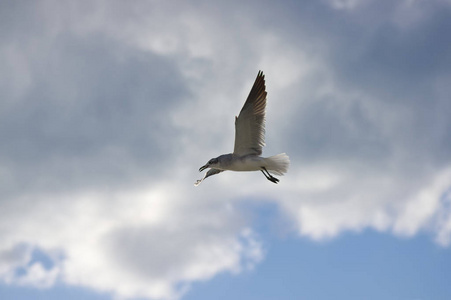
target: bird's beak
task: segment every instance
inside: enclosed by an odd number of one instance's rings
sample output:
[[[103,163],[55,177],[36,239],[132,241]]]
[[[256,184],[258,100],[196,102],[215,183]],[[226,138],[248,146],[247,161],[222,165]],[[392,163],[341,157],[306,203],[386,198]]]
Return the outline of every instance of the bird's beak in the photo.
[[[207,164],[205,165],[201,167],[200,166],[199,172],[201,172],[209,167],[209,165]]]

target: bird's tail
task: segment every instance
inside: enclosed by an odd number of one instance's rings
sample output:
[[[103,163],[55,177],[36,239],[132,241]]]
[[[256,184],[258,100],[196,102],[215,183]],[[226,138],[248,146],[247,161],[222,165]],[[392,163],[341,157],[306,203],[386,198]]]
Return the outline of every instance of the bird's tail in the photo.
[[[277,155],[265,158],[266,166],[267,170],[271,173],[272,173],[276,175],[282,175],[288,171],[288,168],[290,163],[289,156],[284,153],[282,153]]]

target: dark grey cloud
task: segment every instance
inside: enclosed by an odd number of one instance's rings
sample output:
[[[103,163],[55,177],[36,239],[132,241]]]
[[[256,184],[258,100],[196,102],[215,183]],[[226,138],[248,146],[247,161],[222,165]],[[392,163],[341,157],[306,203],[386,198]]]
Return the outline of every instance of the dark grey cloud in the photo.
[[[337,76],[343,84],[359,87],[369,92],[380,95],[380,100],[391,101],[405,101],[404,97],[408,96],[412,102],[427,96],[434,81],[438,77],[449,73],[451,62],[449,55],[450,45],[450,38],[446,33],[451,27],[449,19],[451,12],[449,8],[443,9],[439,7],[424,20],[406,28],[388,21],[377,24],[368,24],[364,26],[353,24],[356,28],[356,37],[348,36],[340,43],[330,60],[336,67]],[[352,37],[353,43],[349,42]]]
[[[129,49],[112,40],[96,36],[79,37],[68,33],[38,43],[32,46],[16,48],[18,55],[28,61],[27,75],[31,82],[19,99],[12,99],[5,95],[0,124],[2,130],[0,151],[2,164],[7,167],[11,182],[8,189],[52,189],[64,186],[64,189],[119,183],[136,180],[138,176],[150,177],[159,170],[173,148],[177,133],[166,117],[176,102],[186,99],[188,92],[172,62],[157,55]]]
[[[401,9],[410,10],[404,3],[388,1],[367,1],[353,11],[338,11],[322,2],[293,3],[287,18],[283,18],[284,22],[294,22],[295,17],[300,20],[285,33],[302,49],[309,53],[318,50],[323,63],[328,66],[329,78],[313,73],[308,80],[319,90],[330,83],[326,81],[331,79],[342,95],[324,95],[305,90],[306,84],[286,97],[304,96],[296,104],[298,108],[289,110],[292,114],[285,130],[291,132],[290,148],[300,150],[293,153],[308,160],[317,158],[360,159],[367,163],[391,158],[394,146],[401,146],[407,151],[416,152],[417,161],[438,165],[451,160],[450,149],[449,119],[450,103],[443,93],[443,87],[439,87],[442,78],[449,78],[451,70],[450,51],[451,40],[447,33],[451,28],[451,11],[448,4],[427,5],[425,16],[409,25],[403,26],[397,24]],[[399,126],[391,129],[391,135],[385,132],[384,122],[397,122]],[[273,29],[282,34],[282,26]],[[367,106],[379,107],[380,111],[373,110]]]

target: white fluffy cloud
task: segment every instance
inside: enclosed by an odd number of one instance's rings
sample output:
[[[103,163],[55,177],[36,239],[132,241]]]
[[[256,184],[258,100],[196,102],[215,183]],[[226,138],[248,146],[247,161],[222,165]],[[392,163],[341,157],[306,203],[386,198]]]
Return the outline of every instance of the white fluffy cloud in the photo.
[[[267,2],[244,4],[237,10],[234,4],[199,2],[195,9],[185,3],[174,4],[159,1],[74,3],[44,1],[25,6],[17,2],[0,12],[0,31],[3,37],[0,47],[0,129],[0,198],[0,277],[5,283],[48,288],[59,282],[111,293],[119,297],[180,298],[193,282],[207,280],[222,272],[238,273],[252,268],[264,258],[264,247],[250,220],[238,209],[243,201],[269,201],[277,204],[297,233],[317,240],[334,237],[347,230],[360,231],[370,228],[407,237],[427,230],[440,245],[448,246],[451,235],[450,189],[451,185],[451,153],[449,88],[450,68],[448,38],[432,39],[451,28],[448,14],[439,11],[447,2],[437,1],[420,15],[417,3],[384,4],[392,8],[383,18],[374,18],[375,1],[313,1],[291,9]],[[259,68],[265,71],[268,91],[267,156],[287,151],[291,158],[291,169],[278,186],[268,183],[261,174],[224,173],[208,179],[198,189],[191,186],[200,175],[195,171],[210,158],[233,149],[233,118],[239,111]],[[424,43],[434,44],[433,58]]]
[[[190,191],[160,182],[149,186],[146,190],[117,192],[93,192],[79,195],[37,196],[26,199],[15,199],[14,203],[3,205],[2,226],[12,228],[2,232],[2,243],[17,247],[2,250],[2,278],[9,283],[46,287],[54,283],[57,278],[71,284],[89,287],[103,291],[112,291],[123,297],[175,298],[186,290],[190,282],[209,279],[217,273],[226,271],[234,273],[250,268],[263,258],[262,247],[254,232],[246,226],[232,206],[222,202],[206,199],[188,200],[182,195],[194,195]],[[46,254],[52,263],[46,267],[32,254],[34,248]],[[17,248],[21,243],[25,243],[21,249]]]

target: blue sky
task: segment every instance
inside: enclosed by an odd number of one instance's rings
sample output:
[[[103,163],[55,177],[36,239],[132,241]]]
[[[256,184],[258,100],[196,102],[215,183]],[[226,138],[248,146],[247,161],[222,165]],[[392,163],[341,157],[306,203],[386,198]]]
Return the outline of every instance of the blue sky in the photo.
[[[445,280],[451,276],[451,100],[451,1],[308,0],[304,1],[88,1],[4,1],[0,2],[0,224],[0,299],[450,299],[451,289]],[[291,161],[290,170],[277,186],[258,173],[220,173],[195,188],[192,184],[202,176],[197,170],[211,158],[233,150],[234,116],[238,114],[259,69],[264,71],[268,95],[265,157],[286,151]]]

